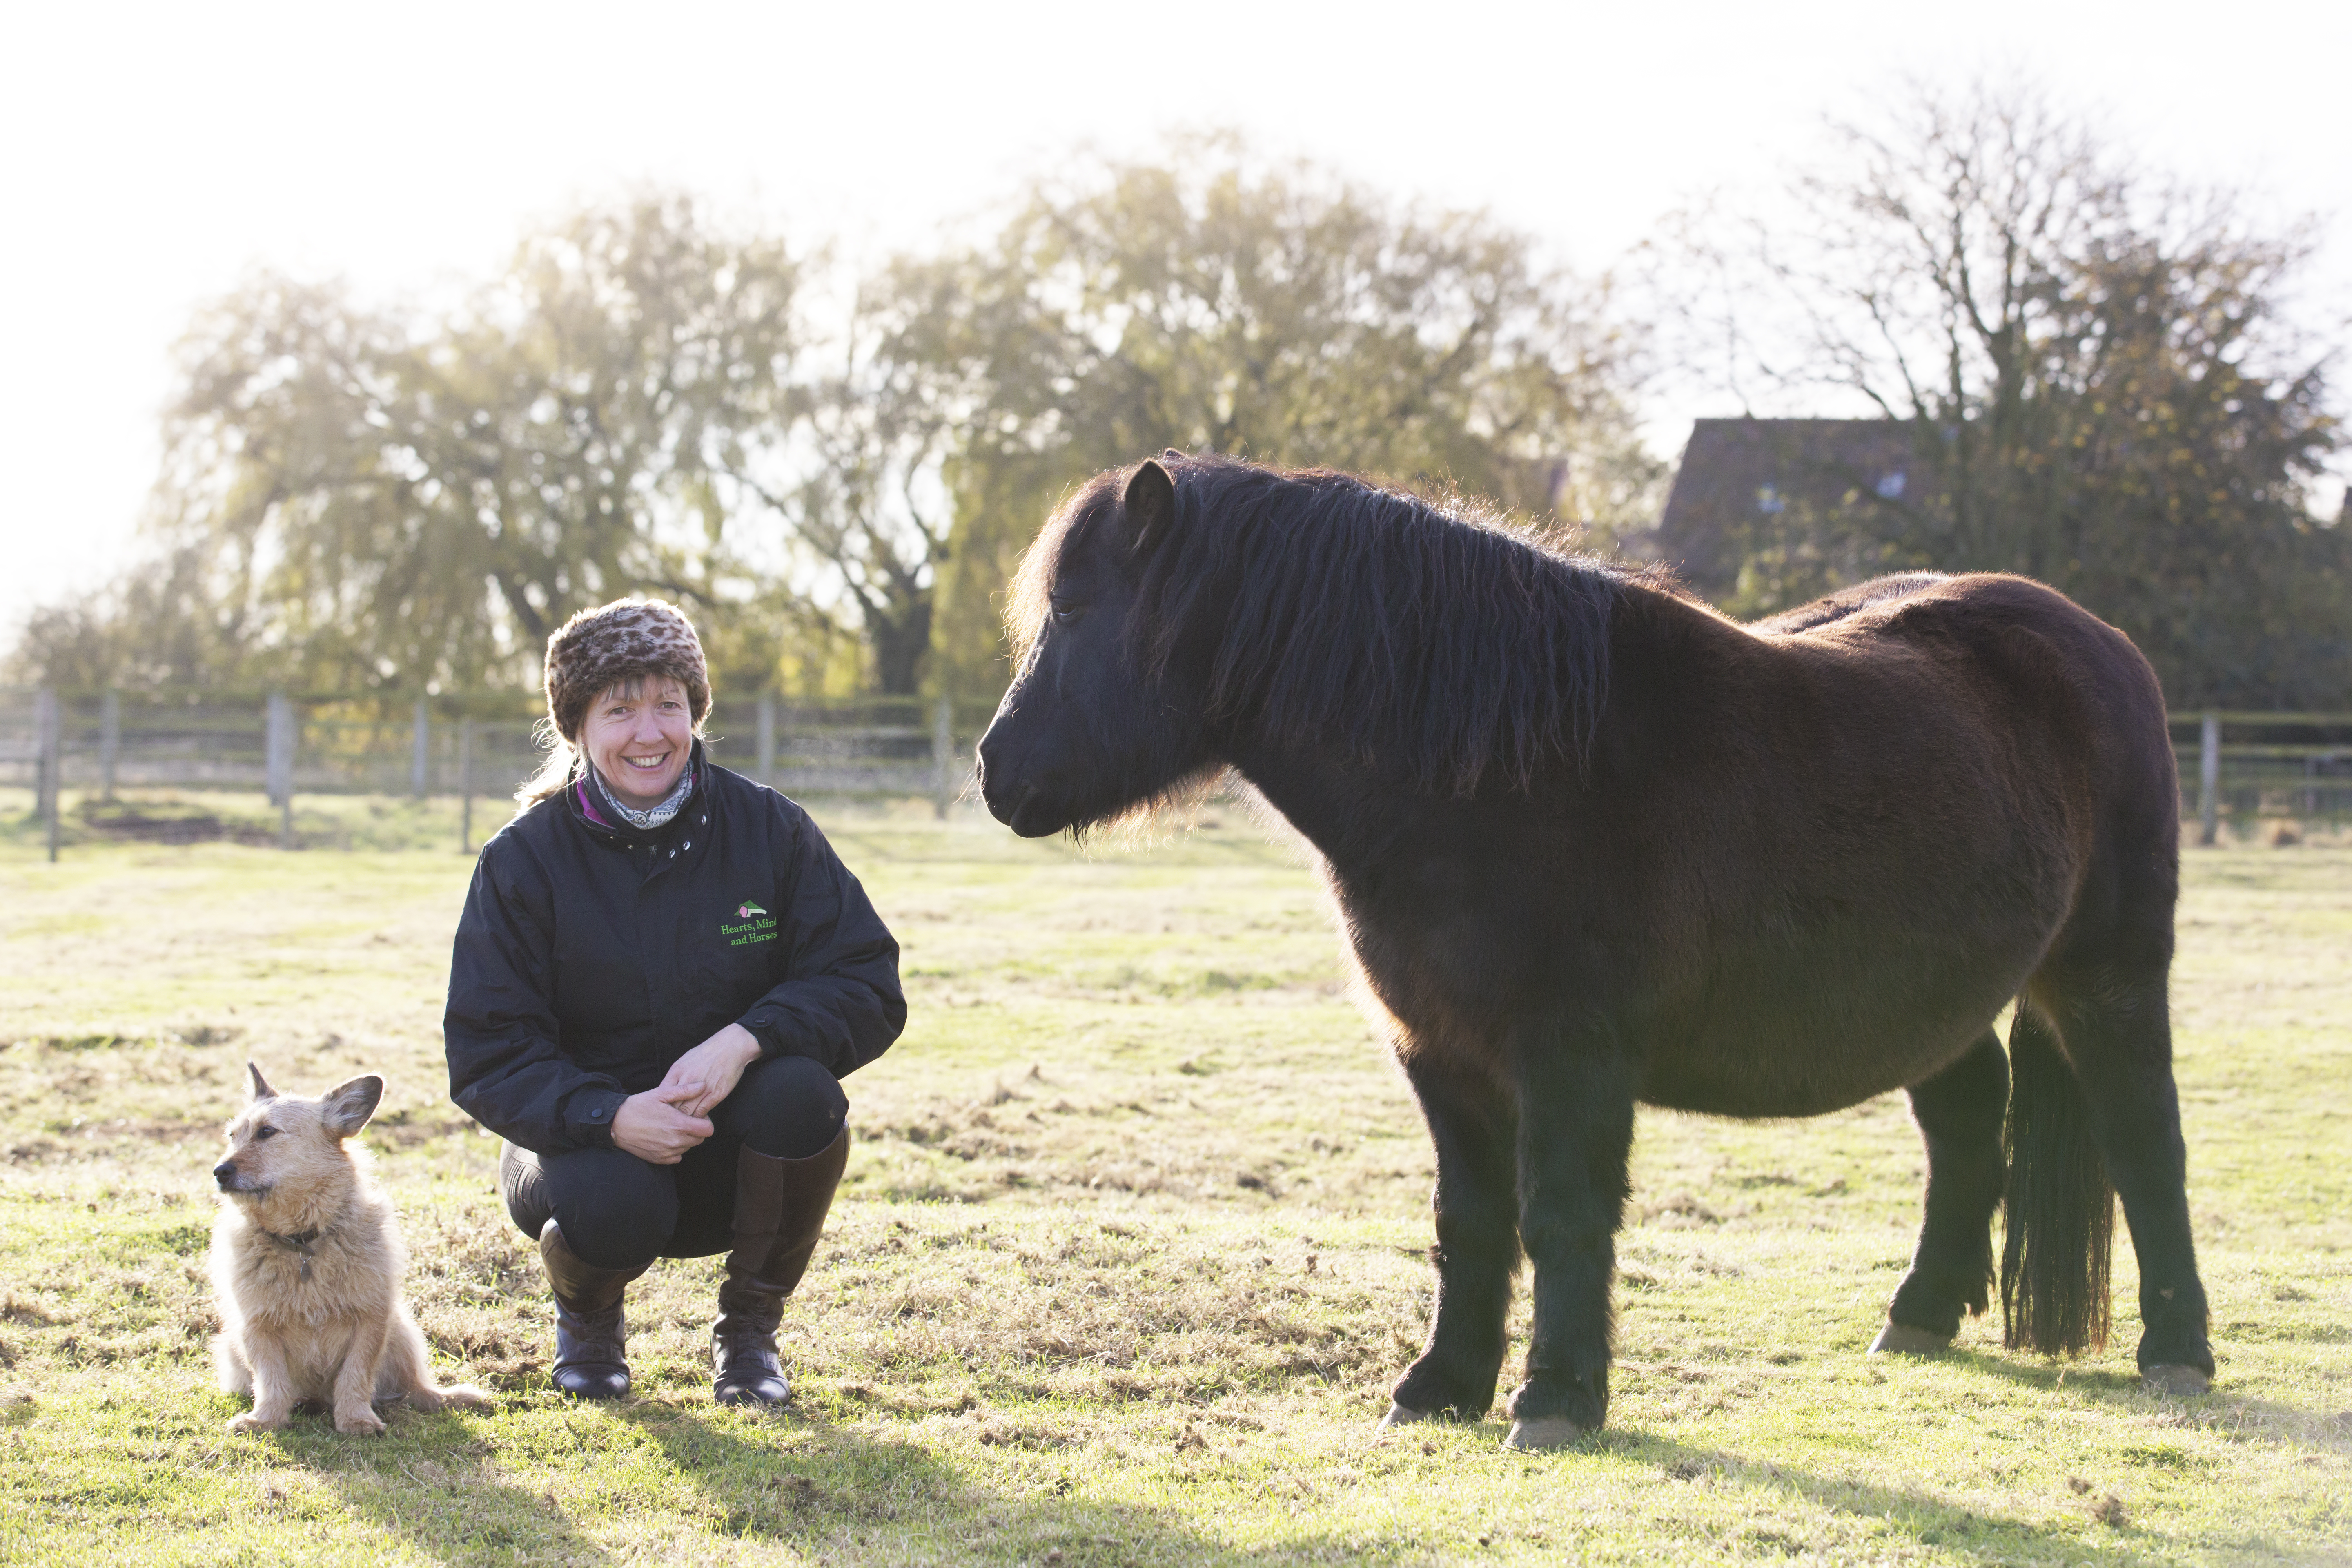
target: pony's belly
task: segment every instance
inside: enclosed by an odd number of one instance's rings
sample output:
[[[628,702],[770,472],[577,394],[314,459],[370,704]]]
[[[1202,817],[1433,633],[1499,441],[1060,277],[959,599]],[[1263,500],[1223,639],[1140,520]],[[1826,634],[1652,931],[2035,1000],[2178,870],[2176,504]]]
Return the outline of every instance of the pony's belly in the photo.
[[[1942,1010],[1930,1016],[1885,1017],[1866,1022],[1811,1020],[1793,1028],[1775,1028],[1768,1022],[1654,1037],[1644,1056],[1636,1096],[1646,1103],[1678,1110],[1742,1118],[1808,1117],[1843,1110],[1929,1078],[1958,1058],[1987,1031],[2004,1002],[1990,1001],[1981,1005]]]
[[[1843,1109],[1934,1076],[1973,1046],[2025,984],[2048,941],[2043,921],[2029,917],[1934,928],[1891,908],[1871,919],[1851,916],[1717,951],[1633,1009],[1630,1021],[1642,1062],[1637,1094],[1653,1103],[1713,1113],[1759,1118],[1813,1115]]]

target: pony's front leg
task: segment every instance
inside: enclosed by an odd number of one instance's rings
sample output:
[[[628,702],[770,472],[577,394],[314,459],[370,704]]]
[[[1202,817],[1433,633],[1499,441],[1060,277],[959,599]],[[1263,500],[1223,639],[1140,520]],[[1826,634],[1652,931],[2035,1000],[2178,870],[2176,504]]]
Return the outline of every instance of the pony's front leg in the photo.
[[[1628,1171],[1633,1110],[1633,1079],[1613,1031],[1597,1021],[1530,1026],[1513,1043],[1521,1088],[1517,1160],[1520,1175],[1519,1232],[1532,1271],[1532,1323],[1526,1380],[1509,1400],[1513,1424],[1505,1446],[1527,1450],[1561,1447],[1601,1425],[1605,1417],[1612,1348],[1614,1240],[1629,1190]]]
[[[1396,1385],[1384,1427],[1432,1416],[1476,1420],[1491,1407],[1505,1351],[1506,1321],[1517,1248],[1514,1193],[1514,1120],[1508,1095],[1480,1072],[1430,1050],[1400,1053],[1433,1140],[1437,1176],[1433,1200],[1437,1243],[1433,1255],[1438,1278],[1435,1308],[1425,1349]]]

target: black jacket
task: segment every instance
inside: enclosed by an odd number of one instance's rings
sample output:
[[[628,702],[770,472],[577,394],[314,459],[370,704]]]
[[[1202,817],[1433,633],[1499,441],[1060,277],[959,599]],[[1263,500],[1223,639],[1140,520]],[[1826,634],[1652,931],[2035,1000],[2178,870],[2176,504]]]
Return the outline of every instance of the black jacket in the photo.
[[[841,1077],[879,1056],[903,1030],[906,1016],[894,938],[805,812],[781,795],[706,762],[697,744],[698,787],[683,810],[665,826],[645,832],[593,819],[576,784],[522,811],[483,847],[457,933],[444,1031],[453,1100],[480,1123],[514,1143],[543,1154],[610,1143],[613,1116],[626,1096],[656,1086],[675,1059],[731,1021],[742,1023],[770,1055],[805,1055]]]

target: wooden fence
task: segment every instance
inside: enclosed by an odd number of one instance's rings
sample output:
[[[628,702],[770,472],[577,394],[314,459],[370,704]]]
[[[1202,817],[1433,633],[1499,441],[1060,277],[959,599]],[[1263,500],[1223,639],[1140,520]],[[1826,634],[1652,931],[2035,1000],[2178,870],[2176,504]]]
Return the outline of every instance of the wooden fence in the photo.
[[[467,804],[460,828],[469,845],[473,797],[504,798],[539,766],[538,712],[529,700],[501,693],[419,697],[404,701],[367,696],[204,691],[141,693],[0,690],[0,786],[30,787],[55,845],[61,788],[111,799],[119,789],[221,789],[264,791],[281,814],[281,840],[290,843],[293,796],[318,793],[457,797]],[[768,694],[718,702],[707,728],[712,758],[796,796],[930,798],[942,814],[971,781],[971,747],[989,718],[986,707],[900,697],[811,704]],[[2243,824],[2263,816],[2337,822],[2352,812],[2352,714],[2214,711],[2172,715],[2184,806],[2204,843],[2215,842],[2224,820]]]
[[[2352,809],[2352,712],[2286,713],[2214,710],[2170,715],[2186,808],[2193,806],[2201,844],[2216,843],[2223,816],[2240,822],[2265,816],[2336,822]]]
[[[457,797],[464,803],[460,831],[470,845],[472,800],[509,796],[544,759],[540,715],[527,700],[503,695],[424,697],[393,704],[373,697],[250,692],[66,693],[0,690],[0,787],[30,788],[55,845],[61,789],[110,800],[121,790],[260,790],[280,812],[280,841],[291,844],[293,796],[321,794]],[[813,703],[766,694],[717,703],[705,728],[711,759],[793,795],[816,797],[929,798],[942,815],[970,783],[972,746],[989,714],[975,705],[902,697]]]

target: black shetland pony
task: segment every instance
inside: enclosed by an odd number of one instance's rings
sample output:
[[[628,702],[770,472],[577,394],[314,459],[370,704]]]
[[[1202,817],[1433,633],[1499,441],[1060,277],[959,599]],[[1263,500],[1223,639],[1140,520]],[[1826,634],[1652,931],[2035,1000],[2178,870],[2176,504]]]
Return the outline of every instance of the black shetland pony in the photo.
[[[1031,837],[1116,816],[1230,767],[1318,849],[1369,995],[1418,1097],[1436,1149],[1437,1301],[1426,1348],[1396,1385],[1387,1423],[1483,1414],[1493,1403],[1518,1256],[1531,1263],[1534,1323],[1507,1444],[1553,1447],[1601,1423],[1607,1405],[1612,1281],[1635,1101],[1748,1118],[1808,1116],[1906,1088],[1928,1152],[1924,1231],[1874,1350],[1937,1349],[1990,1300],[1992,1213],[2007,1205],[2000,1281],[2010,1346],[2073,1354],[2105,1342],[2112,1201],[2119,1193],[2140,1263],[2143,1374],[2166,1393],[2201,1392],[2214,1371],[2187,1205],[2166,995],[2178,879],[2178,785],[2158,682],[2126,638],[2046,586],[2001,575],[1889,577],[1744,626],[1631,572],[1544,552],[1495,528],[1328,471],[1290,472],[1177,454],[1093,479],[1051,521],[1022,568],[1012,615],[1023,664],[980,750],[985,800],[997,817]],[[1990,1024],[2012,998],[2021,1002],[2006,1055]]]

